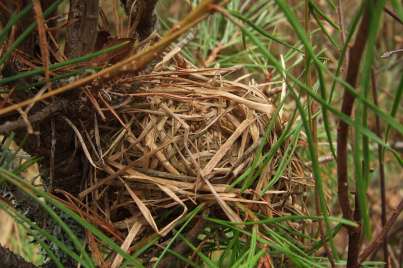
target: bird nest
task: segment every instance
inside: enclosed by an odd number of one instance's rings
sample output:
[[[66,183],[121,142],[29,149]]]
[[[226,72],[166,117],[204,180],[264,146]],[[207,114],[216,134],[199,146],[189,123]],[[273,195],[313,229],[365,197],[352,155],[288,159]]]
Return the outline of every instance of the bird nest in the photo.
[[[151,227],[151,231],[165,236],[192,209],[198,205],[213,206],[221,217],[237,222],[242,222],[242,207],[252,205],[265,214],[283,210],[290,206],[295,211],[294,192],[302,192],[295,187],[304,187],[310,182],[305,179],[304,169],[296,154],[288,155],[285,167],[282,155],[287,149],[288,141],[274,150],[268,159],[266,154],[279,136],[285,123],[280,120],[267,90],[270,85],[244,84],[242,79],[235,81],[225,79],[238,69],[207,69],[165,70],[137,76],[127,75],[111,82],[91,85],[99,90],[84,90],[94,109],[94,126],[79,138],[85,154],[92,166],[91,175],[85,190],[79,195],[92,207],[117,229],[130,229],[134,226]],[[272,179],[277,168],[282,168],[284,176]]]

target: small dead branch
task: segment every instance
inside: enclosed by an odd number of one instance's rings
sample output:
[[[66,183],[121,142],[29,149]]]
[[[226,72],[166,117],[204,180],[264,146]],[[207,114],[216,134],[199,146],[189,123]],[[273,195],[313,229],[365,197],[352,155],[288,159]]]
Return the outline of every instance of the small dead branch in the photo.
[[[31,124],[40,122],[55,115],[53,114],[62,110],[66,107],[66,102],[64,101],[57,101],[50,104],[41,110],[30,116],[28,116],[28,120]],[[6,134],[10,133],[10,132],[18,129],[23,128],[26,126],[26,121],[22,118],[14,121],[10,121],[6,122],[1,125],[0,126],[0,133],[2,134]]]
[[[359,265],[363,262],[382,245],[389,232],[403,210],[403,200],[401,200],[397,207],[385,224],[381,231],[376,235],[375,236],[373,240],[363,251],[360,255],[359,258]]]
[[[389,8],[388,7],[384,7],[384,9],[385,13],[389,15],[391,17],[398,22],[403,25],[403,22],[401,18],[393,11]]]

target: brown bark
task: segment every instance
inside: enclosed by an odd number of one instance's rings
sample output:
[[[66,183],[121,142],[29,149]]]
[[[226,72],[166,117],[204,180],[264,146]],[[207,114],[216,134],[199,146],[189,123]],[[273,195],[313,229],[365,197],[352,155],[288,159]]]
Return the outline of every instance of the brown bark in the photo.
[[[5,248],[0,245],[0,266],[3,268],[17,268],[15,267],[22,268],[33,268],[37,267],[32,264],[27,262],[21,257],[15,254],[9,250]]]
[[[67,30],[66,45],[65,53],[67,57],[71,58],[78,57],[93,51],[95,45],[97,34],[98,19],[99,11],[99,0],[88,0],[84,1],[80,0],[70,0],[69,21],[69,26]]]
[[[136,4],[133,0],[121,0],[122,3],[128,16],[132,13],[138,13],[136,14],[131,14],[131,18],[135,18],[132,26],[134,26],[133,33],[131,33],[133,37],[137,37],[141,40],[143,40],[149,36],[155,28],[156,18],[154,11],[158,0],[136,0]],[[138,8],[132,8],[134,3],[135,5]]]
[[[49,190],[60,189],[74,195],[78,195],[88,172],[88,162],[82,152],[81,147],[71,126],[64,120],[63,116],[67,117],[81,131],[82,126],[93,122],[93,112],[90,105],[83,101],[81,90],[76,90],[57,96],[52,100],[53,104],[46,104],[42,102],[37,102],[30,111],[29,118],[36,133],[28,135],[23,121],[19,119],[18,113],[0,119],[0,132],[16,131],[15,141],[22,146],[24,150],[33,156],[40,156],[40,171],[43,179]],[[97,29],[99,9],[99,0],[70,0],[69,23],[66,34],[66,44],[65,53],[67,57],[72,58],[84,55],[94,50],[98,33]],[[146,37],[147,33],[151,32],[154,24],[153,10],[157,1],[153,0],[146,4],[144,11],[140,17],[146,21],[139,21],[142,29],[138,36]],[[39,224],[43,222],[47,214],[36,207],[37,202],[24,202],[24,208],[28,208],[32,212],[28,217]],[[32,57],[36,57],[34,46],[38,37],[35,31],[24,45],[23,51]],[[34,13],[32,16],[21,22],[18,28],[22,29],[34,21]],[[12,64],[8,64],[6,75],[15,75],[19,70]],[[27,99],[32,98],[32,93],[22,96],[12,96],[12,101],[16,102]],[[24,80],[15,83],[24,83],[23,87],[28,88],[32,81]],[[41,2],[44,10],[52,0],[45,0]],[[15,197],[20,201],[26,199],[23,194]],[[6,266],[0,265],[1,267],[26,267],[24,266]],[[29,0],[21,0],[21,4],[26,4]],[[0,264],[2,259],[0,254]],[[56,110],[52,109],[57,106]]]
[[[349,125],[341,120],[339,122],[337,133],[337,166],[338,188],[338,197],[340,205],[344,218],[351,220],[356,220],[359,224],[360,214],[357,198],[355,200],[355,212],[351,207],[349,199],[348,170],[348,153],[347,148],[349,136]],[[362,56],[367,42],[369,26],[369,11],[366,6],[362,20],[359,27],[355,41],[349,52],[348,66],[347,68],[346,81],[354,88],[357,86],[358,76]],[[358,257],[361,246],[361,225],[357,227],[348,227],[349,241],[347,267],[352,268],[358,267]],[[345,90],[344,92],[341,111],[348,116],[351,116],[355,99],[355,98],[349,91]]]

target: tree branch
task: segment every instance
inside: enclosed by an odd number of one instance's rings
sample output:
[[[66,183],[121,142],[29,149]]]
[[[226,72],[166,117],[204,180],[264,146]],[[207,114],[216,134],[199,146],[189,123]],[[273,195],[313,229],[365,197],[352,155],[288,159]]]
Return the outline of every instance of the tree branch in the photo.
[[[32,123],[36,123],[44,120],[51,116],[56,112],[60,111],[66,107],[66,102],[64,101],[57,101],[53,103],[52,103],[41,110],[32,115],[28,117],[29,122]],[[14,130],[22,128],[26,126],[26,122],[22,118],[14,121],[8,121],[0,125],[0,134],[7,134]]]
[[[359,213],[358,208],[358,204],[356,204],[356,210],[354,216],[349,200],[348,171],[348,155],[347,148],[349,133],[349,125],[341,120],[339,122],[337,133],[337,166],[338,188],[338,197],[340,205],[344,218],[351,220],[356,219]],[[358,76],[362,56],[368,38],[369,22],[369,10],[366,5],[364,12],[364,14],[359,27],[355,41],[350,50],[346,78],[346,82],[350,84],[353,88],[357,86]],[[349,237],[349,243],[347,267],[357,267],[358,263],[358,256],[360,248],[361,227],[360,226],[356,228],[348,227]],[[341,111],[348,116],[351,116],[355,98],[349,91],[345,90],[344,92]]]
[[[399,204],[395,210],[385,224],[382,230],[376,235],[371,243],[364,249],[359,258],[359,264],[360,264],[364,261],[380,247],[384,241],[390,230],[396,221],[403,210],[403,200],[401,200]]]

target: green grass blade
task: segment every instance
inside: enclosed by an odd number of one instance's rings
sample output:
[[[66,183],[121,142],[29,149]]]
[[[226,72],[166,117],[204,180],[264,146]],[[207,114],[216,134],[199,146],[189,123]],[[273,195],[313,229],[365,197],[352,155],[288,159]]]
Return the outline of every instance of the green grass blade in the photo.
[[[312,13],[316,13],[322,18],[329,23],[332,27],[333,28],[338,31],[340,30],[338,24],[334,22],[333,21],[327,14],[320,9],[320,8],[314,1],[310,0],[309,1],[309,5],[312,12]]]
[[[44,238],[45,238],[52,242],[57,246],[65,253],[73,259],[79,263],[81,263],[87,268],[86,263],[82,263],[82,261],[80,257],[73,251],[67,247],[64,243],[59,240],[54,236],[44,229],[40,228],[37,224],[34,223],[29,219],[17,211],[11,209],[7,206],[0,202],[0,209],[4,211],[10,215],[14,219],[19,223],[28,225],[29,229],[29,233],[33,236],[39,241]],[[56,256],[54,262],[60,262]],[[46,253],[52,253],[51,252]]]
[[[187,239],[182,235],[183,234],[178,233],[179,238],[186,243],[188,247],[190,247],[193,251],[194,252],[202,259],[205,264],[206,265],[211,268],[218,268],[218,266],[209,258],[204,254],[197,248]]]
[[[108,247],[114,251],[119,254],[127,260],[133,265],[137,267],[143,267],[140,261],[130,255],[126,252],[121,249],[113,240],[104,234],[94,226],[90,223],[85,220],[80,216],[66,207],[59,201],[53,198],[47,193],[39,190],[34,187],[24,180],[16,176],[10,172],[0,167],[0,173],[4,179],[6,179],[9,183],[13,184],[22,189],[25,189],[25,191],[30,191],[36,195],[44,198],[50,203],[68,215],[87,230],[89,231],[96,237],[105,243]],[[51,210],[50,213],[55,214],[51,212]]]
[[[185,223],[184,223],[171,239],[162,252],[158,258],[156,262],[153,266],[154,268],[158,267],[158,265],[167,252],[168,250],[175,241],[176,239],[186,227],[192,220],[201,210],[204,207],[201,205],[197,206],[192,212],[189,213],[189,216]]]
[[[279,106],[275,111],[268,124],[265,130],[262,141],[261,141],[257,150],[256,151],[254,159],[251,165],[250,166],[250,170],[253,172],[248,172],[248,175],[245,180],[241,189],[241,191],[244,191],[253,184],[254,179],[258,176],[254,176],[254,171],[255,171],[258,164],[262,157],[263,148],[267,143],[269,139],[269,136],[272,132],[276,122],[278,118],[279,113],[284,103],[284,101],[282,101]],[[234,187],[235,183],[231,185]]]
[[[83,263],[87,267],[91,267],[95,268],[95,265],[90,257],[85,250],[85,246],[69,227],[55,212],[49,205],[44,202],[41,202],[38,197],[34,195],[31,191],[27,190],[21,182],[26,182],[13,174],[13,173],[3,169],[4,168],[0,168],[0,176],[7,181],[22,190],[37,202],[51,217],[57,225],[59,225],[64,232],[65,232],[76,249],[83,254],[84,258]],[[31,186],[32,189],[38,190]]]
[[[250,242],[250,246],[248,255],[247,259],[247,263],[253,263],[253,262],[255,255],[257,244],[258,226],[259,225],[253,225],[252,230],[252,234]],[[252,267],[254,266],[250,266],[248,267]]]
[[[301,89],[324,107],[335,115],[341,120],[351,126],[355,124],[355,121],[348,116],[338,110],[328,103],[327,100],[319,96],[307,86],[298,79],[293,76],[289,71],[283,69],[280,62],[274,58],[274,56],[270,54],[262,44],[258,41],[254,35],[247,31],[243,31],[252,41],[259,49],[264,56],[266,56],[270,63],[277,69],[279,73],[285,72],[288,78],[298,85]],[[337,77],[333,77],[341,84],[353,95],[360,101],[364,102],[374,112],[378,115],[386,122],[400,133],[403,133],[403,126],[399,123],[392,117],[381,110],[378,107],[364,99],[346,82],[344,80]],[[387,149],[392,152],[395,157],[402,166],[403,162],[397,152],[391,148],[388,144],[384,143],[377,135],[367,128],[363,128],[358,130],[369,138]]]
[[[316,13],[317,12],[312,12],[312,14],[314,18],[321,30],[325,35],[327,39],[331,42],[334,47],[338,49],[339,47],[339,46],[332,36],[329,34],[322,22]]]
[[[300,53],[303,53],[303,51],[298,48],[293,46],[289,44],[270,34],[266,31],[257,25],[253,23],[248,19],[235,10],[230,10],[230,14],[237,18],[241,20],[245,23],[247,24],[259,33],[267,38],[284,46],[291,49],[296,51]]]
[[[32,3],[29,3],[18,13],[11,16],[7,23],[4,27],[0,33],[0,45],[4,43],[3,42],[5,38],[8,34],[12,28],[20,19],[24,17],[31,11],[32,7]]]
[[[59,69],[63,67],[70,66],[76,64],[87,62],[96,57],[106,54],[124,46],[128,43],[127,41],[116,45],[82,56],[68,60],[64,62],[58,63],[53,64],[49,66],[49,71],[54,71]],[[16,75],[4,78],[0,81],[0,85],[8,84],[8,83],[32,76],[37,75],[44,73],[44,67],[40,67],[32,70],[19,73]]]
[[[370,238],[371,231],[368,207],[367,192],[370,168],[369,142],[367,137],[363,137],[359,131],[355,131],[354,159],[355,167],[356,191],[357,191],[361,220],[363,224],[363,231],[366,237]],[[370,15],[368,39],[361,73],[361,81],[360,94],[362,98],[368,100],[369,89],[371,86],[371,71],[375,56],[375,48],[378,31],[379,31],[381,16],[386,0],[380,0],[375,3],[371,1],[368,4]],[[356,110],[356,119],[357,117],[356,129],[368,128],[368,120],[367,109],[364,103],[358,102]],[[360,143],[362,143],[362,150],[361,152]]]
[[[400,106],[401,101],[403,94],[403,75],[401,78],[394,97],[392,107],[390,112],[390,116],[393,117],[395,117]],[[391,129],[391,125],[387,125],[385,132],[384,138],[385,140],[385,144],[388,140],[389,134]]]
[[[21,45],[24,40],[34,31],[37,25],[36,21],[35,21],[29,25],[16,39],[15,41],[10,47],[0,60],[0,66],[4,64],[11,56],[13,52],[17,49],[19,45]],[[57,9],[57,7],[65,0],[57,0],[52,3],[43,13],[44,18],[48,17],[53,12]]]
[[[403,5],[401,1],[397,0],[391,0],[392,5],[394,8],[400,19],[403,20]]]

